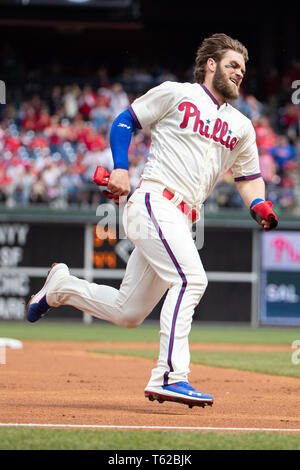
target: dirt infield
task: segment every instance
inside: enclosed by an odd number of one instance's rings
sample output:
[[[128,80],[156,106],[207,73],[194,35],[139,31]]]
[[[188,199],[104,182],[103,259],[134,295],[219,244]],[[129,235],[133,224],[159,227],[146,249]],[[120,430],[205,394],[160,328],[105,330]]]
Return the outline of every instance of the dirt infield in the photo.
[[[195,407],[191,409],[184,405],[167,402],[161,404],[144,399],[143,391],[155,362],[149,359],[115,356],[86,352],[87,349],[111,348],[113,344],[105,343],[24,341],[22,350],[6,350],[6,365],[0,365],[0,423],[23,423],[132,426],[219,427],[248,428],[300,429],[300,380],[295,378],[282,377],[191,364],[190,382],[197,389],[214,395],[215,401],[214,406],[203,408]],[[236,349],[234,345],[191,345],[196,349]],[[157,347],[152,343],[128,343],[128,348]],[[247,346],[242,349],[258,350],[258,346]],[[263,350],[272,350],[272,346],[265,346]],[[273,350],[283,350],[280,346]],[[115,348],[121,346],[114,343]],[[122,349],[127,346],[122,343]]]

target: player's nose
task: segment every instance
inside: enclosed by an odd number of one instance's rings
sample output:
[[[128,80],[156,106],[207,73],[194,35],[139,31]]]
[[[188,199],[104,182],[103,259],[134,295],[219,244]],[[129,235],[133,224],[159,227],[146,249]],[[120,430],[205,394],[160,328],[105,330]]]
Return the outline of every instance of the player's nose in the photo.
[[[242,71],[238,70],[236,70],[236,77],[240,80],[242,80],[243,76],[243,75]]]

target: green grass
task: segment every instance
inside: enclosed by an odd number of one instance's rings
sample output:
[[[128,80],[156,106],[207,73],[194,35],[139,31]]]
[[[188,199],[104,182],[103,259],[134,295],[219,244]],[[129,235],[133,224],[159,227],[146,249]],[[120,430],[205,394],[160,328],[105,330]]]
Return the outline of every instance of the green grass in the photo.
[[[258,351],[193,351],[191,355],[192,362],[200,364],[220,367],[231,368],[248,371],[252,371],[262,373],[300,378],[300,366],[292,363],[291,359],[292,349],[291,352],[287,351]]]
[[[159,325],[155,323],[146,323],[135,329],[127,329],[96,320],[91,324],[87,325],[80,322],[52,322],[45,319],[37,323],[33,324],[25,322],[6,322],[0,321],[0,337],[9,337],[24,340],[47,340],[76,341],[116,341],[120,342],[135,341],[159,341]],[[300,328],[259,327],[261,328],[218,326],[203,326],[194,322],[189,338],[190,343],[199,342],[245,344],[263,344],[286,345],[290,346],[295,339],[300,339]]]
[[[270,433],[244,433],[153,431],[129,431],[74,429],[51,429],[0,427],[0,450],[7,450],[133,450],[282,450],[300,450],[300,434]],[[126,342],[132,341],[147,342],[159,342],[159,324],[147,323],[136,329],[128,330],[95,320],[90,326],[79,322],[55,322],[45,319],[35,324],[23,322],[0,322],[0,337],[8,337],[22,340],[89,341],[108,341],[124,342],[124,349],[99,351],[102,353],[138,356],[157,359],[158,350],[126,350]],[[300,377],[300,366],[296,366],[291,363],[292,348],[290,352],[226,351],[191,351],[191,359],[193,363],[255,371],[259,372]],[[264,327],[254,329],[246,327],[214,326],[204,326],[194,323],[189,339],[190,343],[199,342],[204,343],[286,345],[291,347],[293,341],[300,338],[300,328]]]
[[[237,433],[209,433],[197,432],[138,431],[84,430],[73,430],[22,428],[7,427],[0,429],[0,450],[7,450],[165,450],[169,451],[174,450],[276,450],[300,450],[300,442],[299,435],[257,432],[236,434]]]
[[[257,372],[262,373],[300,378],[300,365],[294,365],[291,360],[291,352],[287,352],[243,351],[219,351],[204,350],[200,351],[191,351],[191,362],[195,364],[199,364],[227,368],[232,368],[240,370]],[[157,359],[158,355],[158,350],[122,349],[98,350],[93,349],[89,352],[114,355],[131,356],[153,359]]]

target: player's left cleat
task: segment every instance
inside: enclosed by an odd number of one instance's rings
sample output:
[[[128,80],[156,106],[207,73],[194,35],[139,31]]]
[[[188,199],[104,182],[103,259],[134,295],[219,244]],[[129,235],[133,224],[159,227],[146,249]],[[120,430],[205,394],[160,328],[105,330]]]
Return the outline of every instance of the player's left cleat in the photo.
[[[65,264],[61,263],[53,263],[47,275],[46,280],[42,288],[36,294],[32,295],[26,307],[25,312],[26,319],[30,322],[35,322],[45,315],[46,312],[52,307],[48,305],[46,299],[46,295],[49,291],[49,289],[56,285],[60,280],[69,275],[69,269]]]
[[[147,387],[144,392],[146,398],[152,401],[156,400],[161,403],[165,401],[172,401],[182,403],[187,405],[191,408],[194,406],[199,406],[204,407],[208,405],[212,406],[214,399],[211,395],[203,393],[197,391],[187,382],[178,382],[176,383],[159,387]]]

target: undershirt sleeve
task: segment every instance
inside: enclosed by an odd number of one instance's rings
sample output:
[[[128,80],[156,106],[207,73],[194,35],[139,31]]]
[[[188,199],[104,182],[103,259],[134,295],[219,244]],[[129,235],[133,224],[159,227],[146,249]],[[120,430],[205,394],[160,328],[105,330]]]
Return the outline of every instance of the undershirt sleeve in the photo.
[[[114,121],[111,128],[110,135],[110,143],[114,164],[114,169],[129,169],[128,151],[130,144],[133,131],[139,127],[141,128],[129,108],[120,114]]]

